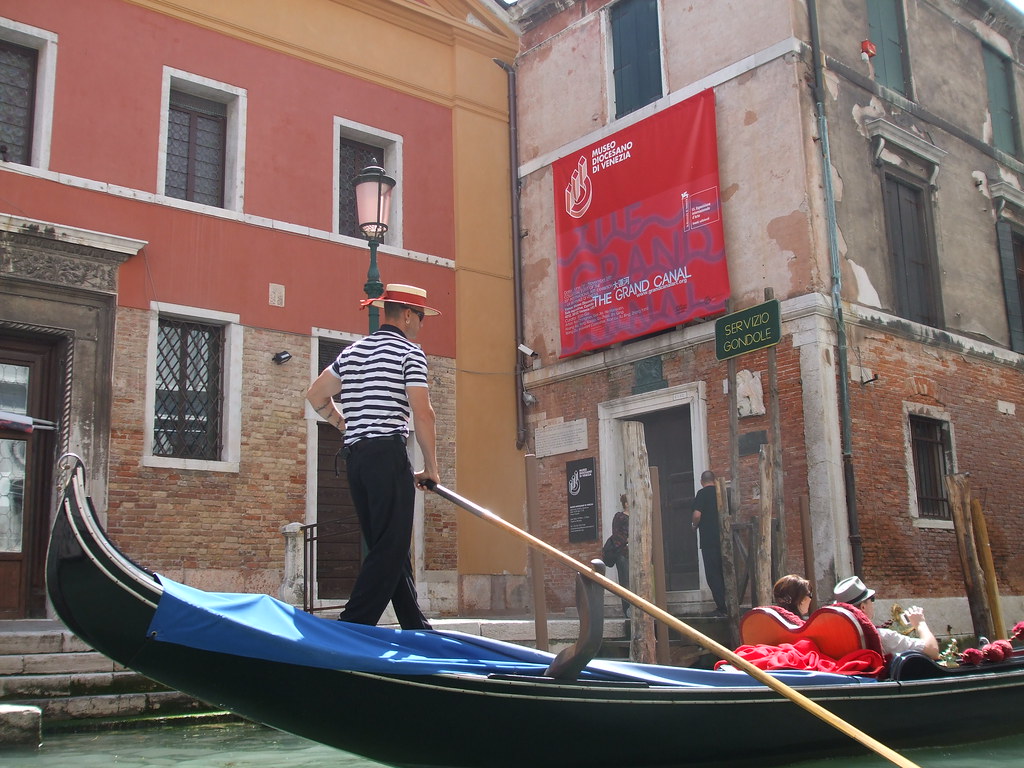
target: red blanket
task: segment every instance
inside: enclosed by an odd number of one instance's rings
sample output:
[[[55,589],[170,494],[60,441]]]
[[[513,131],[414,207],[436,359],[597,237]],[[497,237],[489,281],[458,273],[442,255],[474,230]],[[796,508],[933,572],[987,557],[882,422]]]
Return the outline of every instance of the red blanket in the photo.
[[[883,669],[884,663],[882,656],[873,650],[862,649],[851,652],[838,659],[833,659],[820,651],[814,642],[808,639],[802,639],[793,644],[785,643],[777,646],[765,645],[744,645],[736,649],[735,653],[761,670],[811,670],[850,675],[876,675]],[[721,661],[716,664],[716,668],[729,662]]]

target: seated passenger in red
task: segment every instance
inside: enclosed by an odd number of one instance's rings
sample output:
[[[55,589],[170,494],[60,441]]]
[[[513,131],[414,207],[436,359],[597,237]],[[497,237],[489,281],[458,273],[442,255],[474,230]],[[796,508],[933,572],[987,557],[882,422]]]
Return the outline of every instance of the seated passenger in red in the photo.
[[[774,605],[784,609],[795,616],[802,618],[806,617],[810,610],[813,595],[809,580],[795,574],[788,574],[777,580],[773,588],[773,597]]]
[[[938,658],[940,653],[937,639],[927,625],[923,610],[918,607],[911,607],[905,614],[905,620],[916,630],[918,637],[914,638],[886,628],[878,628],[883,653],[887,656],[894,655],[906,650],[918,650],[934,660]],[[859,577],[853,576],[842,580],[835,585],[834,592],[836,602],[848,604],[859,609],[874,623],[875,591],[866,587]]]

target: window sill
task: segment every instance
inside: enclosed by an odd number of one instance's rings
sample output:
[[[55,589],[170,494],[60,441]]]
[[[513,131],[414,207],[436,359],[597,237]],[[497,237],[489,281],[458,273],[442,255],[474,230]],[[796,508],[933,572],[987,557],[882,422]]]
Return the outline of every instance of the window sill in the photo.
[[[950,520],[937,520],[915,517],[913,520],[913,524],[915,528],[950,530],[954,530],[954,523]]]
[[[161,468],[177,469],[197,471],[208,471],[238,474],[239,470],[239,461],[222,461],[187,459],[146,455],[142,459],[143,466]]]

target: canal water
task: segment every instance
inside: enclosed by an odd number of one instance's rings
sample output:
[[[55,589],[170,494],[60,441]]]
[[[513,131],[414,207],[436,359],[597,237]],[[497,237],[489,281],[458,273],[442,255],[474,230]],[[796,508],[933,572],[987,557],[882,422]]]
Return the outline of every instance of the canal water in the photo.
[[[0,765],[4,768],[359,768],[379,768],[382,764],[294,736],[260,726],[236,723],[198,725],[49,735],[40,749],[0,749]],[[907,750],[902,754],[922,768],[1017,768],[1024,765],[1024,735],[956,747]],[[796,762],[786,768],[884,768],[893,764],[875,755]],[[479,768],[488,768],[485,758]]]

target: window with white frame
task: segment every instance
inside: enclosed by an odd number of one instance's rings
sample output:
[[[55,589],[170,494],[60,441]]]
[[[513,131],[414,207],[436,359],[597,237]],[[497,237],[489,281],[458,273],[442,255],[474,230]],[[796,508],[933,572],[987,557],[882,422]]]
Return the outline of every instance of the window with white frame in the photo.
[[[945,526],[951,523],[951,515],[946,486],[946,476],[956,472],[952,424],[947,413],[933,407],[916,404],[905,404],[905,432],[907,440],[910,500],[911,514],[919,524]]]
[[[146,465],[229,471],[237,471],[240,442],[240,406],[242,329],[236,315],[156,303],[151,320],[147,396]]]
[[[402,157],[403,141],[401,136],[341,118],[336,116],[334,123],[335,152],[334,187],[334,218],[332,232],[361,239],[363,235],[359,229],[357,220],[354,187],[354,179],[367,165],[376,165],[384,168],[386,172],[398,182],[392,193],[391,212],[388,231],[383,239],[386,244],[397,246],[402,245]]]
[[[865,124],[868,136],[873,143],[875,162],[880,171],[887,243],[890,259],[892,287],[887,306],[898,315],[914,322],[936,327],[943,327],[944,321],[940,271],[936,244],[932,193],[945,151],[922,138],[884,119],[869,119]]]
[[[611,35],[615,117],[619,118],[659,99],[663,95],[660,28],[657,0],[621,0],[610,7],[609,20]]]
[[[53,33],[0,17],[0,161],[48,169],[49,162],[56,69],[57,35]]]
[[[243,89],[171,68],[164,68],[163,115],[161,126],[158,194],[203,205],[239,211],[243,209],[245,133],[247,92]]]

